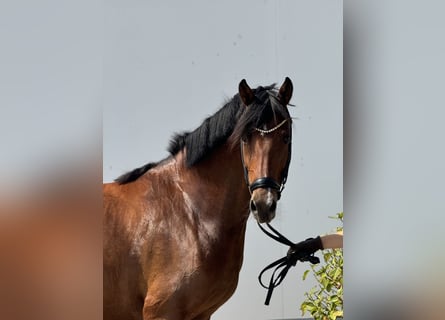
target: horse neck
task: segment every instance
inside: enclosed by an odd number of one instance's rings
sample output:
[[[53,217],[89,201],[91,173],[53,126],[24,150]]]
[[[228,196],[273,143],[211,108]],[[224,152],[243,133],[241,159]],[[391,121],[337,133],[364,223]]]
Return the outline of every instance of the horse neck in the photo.
[[[195,210],[199,211],[200,218],[204,220],[209,219],[214,222],[219,221],[226,226],[230,227],[237,226],[245,226],[249,213],[248,207],[250,195],[244,179],[244,175],[239,148],[232,148],[227,144],[225,144],[215,150],[207,157],[192,167],[188,168],[183,165],[179,166],[181,184],[184,192],[189,198]],[[182,153],[182,159],[186,154]]]

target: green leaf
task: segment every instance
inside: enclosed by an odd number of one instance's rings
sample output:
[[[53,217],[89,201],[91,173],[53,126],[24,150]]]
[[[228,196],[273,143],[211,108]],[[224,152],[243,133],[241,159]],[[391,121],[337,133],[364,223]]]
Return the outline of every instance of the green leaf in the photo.
[[[305,280],[310,270],[306,270],[303,275],[302,280],[303,278],[303,282]]]
[[[301,305],[301,309],[307,311],[311,312],[317,307],[313,304],[315,303],[309,302],[305,302]]]
[[[333,316],[335,317],[331,319],[336,319],[338,317],[343,317],[343,310],[337,310],[333,312],[332,311],[331,316]]]
[[[325,262],[327,262],[330,258],[332,255],[332,253],[331,252],[327,252],[323,254]]]
[[[334,273],[333,278],[336,279],[339,277],[342,272],[343,271],[339,268],[337,269],[336,269]]]
[[[332,289],[333,284],[331,282],[327,284],[326,289],[329,293]]]
[[[325,288],[326,288],[328,283],[328,279],[327,278],[323,278],[322,280],[321,278],[321,283],[324,289]]]

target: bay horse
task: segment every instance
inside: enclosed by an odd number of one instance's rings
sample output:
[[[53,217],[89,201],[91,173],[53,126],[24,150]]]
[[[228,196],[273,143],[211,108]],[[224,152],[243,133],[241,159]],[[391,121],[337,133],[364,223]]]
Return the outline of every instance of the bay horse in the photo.
[[[243,259],[244,242],[247,219],[251,212],[259,223],[269,223],[275,216],[276,207],[286,180],[291,157],[291,143],[292,121],[287,107],[292,96],[293,84],[287,76],[279,89],[274,85],[251,89],[244,79],[239,84],[238,93],[213,115],[209,117],[194,131],[176,134],[170,142],[169,151],[171,155],[160,162],[147,164],[121,176],[112,183],[104,184],[104,320],[154,319],[179,320],[207,320],[235,292]]]

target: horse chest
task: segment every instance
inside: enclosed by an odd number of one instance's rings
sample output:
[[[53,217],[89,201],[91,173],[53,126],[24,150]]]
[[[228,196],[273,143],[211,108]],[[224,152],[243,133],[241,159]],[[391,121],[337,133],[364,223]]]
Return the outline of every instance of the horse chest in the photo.
[[[189,281],[184,282],[185,288],[191,292],[199,292],[199,303],[206,305],[221,305],[233,294],[237,286],[239,274],[242,264],[243,256],[243,252],[241,244],[226,245],[217,245],[211,250],[211,254],[200,256],[198,264],[195,267]]]
[[[192,274],[186,274],[181,278],[178,279],[176,296],[181,298],[177,300],[179,304],[185,313],[212,313],[228,300],[233,295],[238,283],[239,269],[241,261],[224,261],[214,262],[210,260],[196,268]]]
[[[167,259],[165,252],[157,257],[164,261],[162,268],[152,271],[152,275],[148,290],[154,301],[170,301],[169,303],[181,305],[181,309],[205,312],[209,310],[215,310],[231,297],[237,286],[239,273],[242,263],[243,253],[242,244],[233,239],[220,242],[216,241],[193,241],[182,238],[181,249]],[[179,246],[178,242],[174,246]],[[239,237],[242,241],[243,237]]]

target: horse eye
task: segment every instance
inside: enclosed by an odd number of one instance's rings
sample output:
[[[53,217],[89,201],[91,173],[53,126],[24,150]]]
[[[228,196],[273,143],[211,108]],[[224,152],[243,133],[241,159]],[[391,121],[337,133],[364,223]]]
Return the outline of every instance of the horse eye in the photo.
[[[289,144],[290,142],[290,137],[291,136],[287,135],[283,137],[283,141],[285,144]]]
[[[244,143],[248,143],[251,138],[251,133],[248,132],[244,134],[241,137],[241,142]]]

